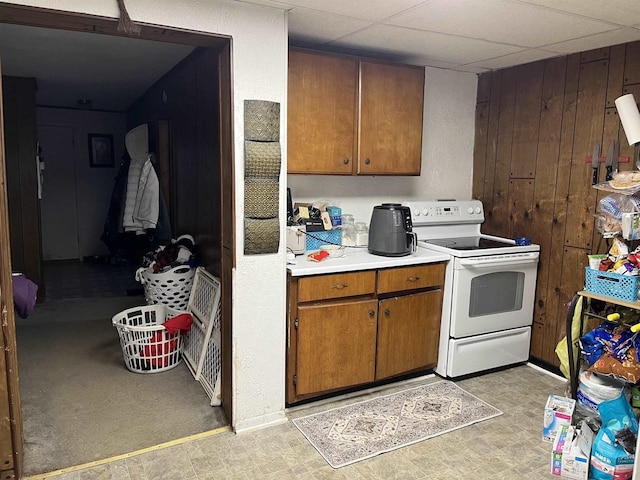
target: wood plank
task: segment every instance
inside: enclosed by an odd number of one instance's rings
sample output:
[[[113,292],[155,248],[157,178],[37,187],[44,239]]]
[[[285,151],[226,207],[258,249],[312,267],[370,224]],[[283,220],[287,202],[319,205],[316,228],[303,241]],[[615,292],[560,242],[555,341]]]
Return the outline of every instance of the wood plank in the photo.
[[[494,190],[494,202],[491,210],[493,233],[499,236],[507,236],[509,232],[508,216],[509,210],[508,199],[509,179],[512,157],[512,146],[516,96],[516,89],[518,74],[518,68],[511,68],[503,71],[499,118]]]
[[[230,40],[218,53],[219,98],[220,106],[218,123],[219,127],[221,170],[221,211],[226,213],[222,215],[221,236],[222,248],[221,271],[220,277],[222,281],[221,300],[222,367],[221,372],[222,407],[230,424],[234,424],[233,409],[233,394],[234,390],[232,349],[233,343],[232,314],[233,282],[232,273],[236,262],[235,247],[234,155],[233,122],[233,93],[231,47]]]
[[[602,141],[608,67],[608,61],[599,61],[580,65],[580,76],[578,94],[578,108],[577,108],[568,203],[567,208],[567,228],[564,245],[590,249],[593,231],[596,193],[591,184],[592,176],[591,165],[585,163],[584,159],[592,155],[594,141],[602,145]]]
[[[0,329],[0,464],[4,470],[13,470],[18,477],[22,469],[23,447],[23,427],[19,383],[15,326],[9,228],[8,217],[8,207],[6,167],[4,152],[5,143],[4,130],[4,107],[0,99]],[[0,92],[3,85],[0,81]]]
[[[524,237],[533,238],[534,234],[532,218],[534,187],[534,181],[529,179],[510,179],[509,196],[509,238]]]
[[[576,118],[580,63],[579,53],[567,57],[562,114],[558,163],[554,196],[553,217],[551,228],[550,242],[547,243],[549,252],[548,268],[549,272],[548,277],[545,310],[535,311],[539,315],[533,318],[544,325],[542,343],[544,347],[544,339],[555,334],[557,322],[563,320],[557,316],[561,305],[568,300],[561,297],[561,269],[556,266],[562,265],[564,249],[564,239],[567,226],[566,216],[567,200],[572,166],[571,162]],[[551,363],[555,357],[543,349],[542,359]],[[534,335],[540,334],[539,329]]]
[[[581,53],[581,63],[594,62],[594,61],[605,60],[609,58],[609,47],[603,47],[597,49],[586,51]]]
[[[603,127],[603,155],[606,155],[610,143],[618,138],[619,120],[615,107],[613,108],[606,108],[605,115],[605,119]],[[605,253],[605,250],[601,250],[606,247],[602,239],[602,233],[597,227],[597,216],[594,220],[593,236],[591,244],[590,253]],[[596,196],[596,215],[599,209],[600,200],[610,194],[607,192],[593,189]],[[603,163],[599,170],[599,182],[606,182],[606,169]]]
[[[610,48],[610,56],[608,78],[607,91],[606,108],[615,107],[615,100],[622,94],[623,88],[624,73],[625,53],[625,45],[617,45]]]
[[[635,84],[640,83],[640,63],[637,58],[640,58],[640,41],[629,43],[626,44],[625,62],[624,69],[624,85]]]
[[[530,355],[537,358],[542,359],[543,357],[543,344],[544,328],[544,324],[534,321],[532,327],[532,336],[530,348]]]
[[[563,253],[563,258],[561,267],[562,277],[560,287],[560,296],[567,301],[559,306],[557,314],[558,320],[555,325],[555,332],[547,331],[544,344],[545,356],[554,365],[559,366],[559,360],[555,352],[555,348],[557,344],[566,334],[566,303],[570,301],[576,293],[584,288],[584,268],[587,264],[587,256],[589,251],[581,248],[565,247]]]
[[[483,202],[486,218],[483,226],[487,234],[495,231],[493,214],[492,214],[494,195],[494,187],[496,163],[498,126],[499,117],[501,82],[502,84],[502,71],[496,71],[491,73],[491,97],[489,111],[489,119],[487,129],[487,147],[486,151],[483,196]]]
[[[487,155],[488,124],[489,120],[489,112],[490,104],[487,102],[476,104],[475,121],[474,154],[473,163],[472,192],[472,197],[484,203],[485,201],[484,187],[485,183],[485,166]]]
[[[125,37],[131,37],[135,36],[117,30],[118,19],[37,7],[2,4],[0,8],[0,23],[10,23],[73,31],[88,32]],[[229,39],[223,36],[200,31],[196,32],[178,28],[151,25],[136,21],[134,22],[142,29],[138,37],[149,40],[199,46],[221,48]]]
[[[549,226],[553,225],[554,213],[554,199],[558,172],[564,103],[565,76],[567,69],[567,57],[560,57],[544,61],[544,72],[540,119],[540,130],[537,147],[536,174],[533,198],[532,227],[531,240],[540,245],[540,253],[536,291],[536,301],[534,309],[534,318],[539,327],[532,332],[532,356],[534,343],[542,346],[542,341],[536,337],[543,327],[546,320],[546,302],[550,268],[552,238],[548,232]]]
[[[517,78],[516,101],[513,128],[512,158],[510,172],[510,178],[534,178],[536,170],[536,154],[538,138],[544,67],[544,62],[539,61],[517,67]]]
[[[479,75],[478,78],[477,96],[476,103],[487,102],[490,100],[492,79],[491,73],[487,72]]]

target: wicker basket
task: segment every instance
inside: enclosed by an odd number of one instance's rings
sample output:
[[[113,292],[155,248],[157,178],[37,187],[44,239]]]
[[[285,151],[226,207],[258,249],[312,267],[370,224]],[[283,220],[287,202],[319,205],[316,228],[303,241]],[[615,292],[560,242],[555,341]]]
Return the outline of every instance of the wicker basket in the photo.
[[[168,370],[178,365],[182,359],[183,343],[185,336],[179,332],[171,333],[162,326],[164,322],[185,312],[173,309],[163,305],[154,305],[130,308],[113,316],[112,323],[117,330],[119,335],[125,364],[130,371],[137,373],[154,373]]]
[[[195,270],[187,265],[182,265],[165,272],[155,273],[152,269],[146,268],[140,268],[136,274],[136,279],[144,286],[145,299],[148,305],[157,304],[162,304],[178,310],[186,310],[188,303],[195,273]]]

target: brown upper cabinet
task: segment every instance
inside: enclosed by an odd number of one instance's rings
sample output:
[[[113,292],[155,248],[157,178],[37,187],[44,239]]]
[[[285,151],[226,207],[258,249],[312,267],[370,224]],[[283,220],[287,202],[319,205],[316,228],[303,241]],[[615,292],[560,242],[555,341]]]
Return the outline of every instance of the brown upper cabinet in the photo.
[[[422,130],[424,95],[424,68],[380,62],[369,59],[304,50],[291,49],[289,53],[288,106],[288,174],[391,175],[419,175],[421,166]]]

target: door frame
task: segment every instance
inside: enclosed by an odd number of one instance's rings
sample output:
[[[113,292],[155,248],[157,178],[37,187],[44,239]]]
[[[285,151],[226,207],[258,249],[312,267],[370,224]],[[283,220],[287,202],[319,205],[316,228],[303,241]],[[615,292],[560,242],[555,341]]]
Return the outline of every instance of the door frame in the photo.
[[[218,50],[219,66],[219,123],[221,186],[221,204],[223,212],[234,212],[233,101],[231,37],[205,32],[199,32],[167,26],[159,26],[136,22],[141,29],[139,35],[129,35],[117,30],[118,19],[101,17],[93,15],[20,5],[0,4],[0,23],[5,23],[81,32],[86,32],[212,48]],[[6,370],[0,371],[0,375],[7,374],[8,392],[12,428],[13,466],[16,478],[20,478],[23,456],[23,426],[19,387],[15,324],[12,292],[5,163],[4,148],[4,122],[0,95],[0,312],[2,316],[2,335],[0,347],[4,347]],[[231,425],[234,424],[232,402],[232,367],[231,356],[232,334],[232,270],[235,266],[235,215],[222,215],[221,240],[222,325],[222,368],[221,372],[222,398],[222,408]]]

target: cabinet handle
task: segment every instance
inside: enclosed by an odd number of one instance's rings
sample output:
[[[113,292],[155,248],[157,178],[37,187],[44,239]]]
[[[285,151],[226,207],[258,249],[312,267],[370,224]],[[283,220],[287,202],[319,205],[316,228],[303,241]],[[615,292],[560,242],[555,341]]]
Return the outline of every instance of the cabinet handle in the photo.
[[[372,162],[371,161],[370,158],[366,158],[365,160],[365,164],[368,165]]]
[[[340,289],[347,288],[348,286],[348,284],[344,283],[346,284],[338,285],[332,285],[331,288],[334,289]]]
[[[375,311],[374,310],[370,310],[369,313],[369,315],[372,319],[375,315]]]
[[[390,316],[390,309],[386,309],[384,312],[386,316]]]
[[[350,163],[348,162],[350,161],[348,157],[346,157],[343,159],[343,163],[346,165]]]
[[[406,280],[406,281],[411,282],[415,282],[421,279],[419,278],[421,277],[417,276],[415,277],[408,277]]]

